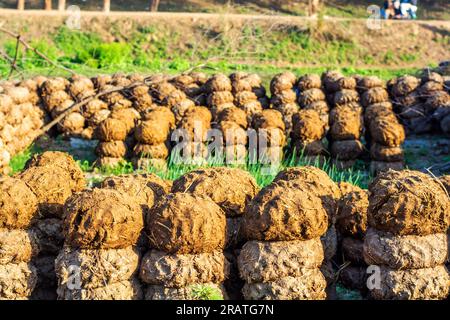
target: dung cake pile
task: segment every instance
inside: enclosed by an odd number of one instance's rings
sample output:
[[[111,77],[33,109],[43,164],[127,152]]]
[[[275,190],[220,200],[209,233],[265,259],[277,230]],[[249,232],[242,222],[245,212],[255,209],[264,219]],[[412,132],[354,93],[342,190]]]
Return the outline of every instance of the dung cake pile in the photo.
[[[148,173],[143,174],[130,174],[108,177],[99,185],[104,189],[112,189],[133,198],[135,203],[139,205],[142,211],[144,218],[147,213],[155,204],[158,200],[170,192],[170,184],[154,174]],[[140,253],[141,252],[146,251],[148,246],[148,237],[145,232],[145,230],[143,230],[136,246]]]
[[[326,130],[326,124],[322,120],[319,113],[315,110],[311,109],[302,109],[292,117],[293,127],[291,135],[292,146],[295,150],[296,154],[300,155],[304,159],[309,159],[313,162],[317,159],[321,160],[321,158],[327,154],[326,146],[324,144],[323,139],[325,138]]]
[[[57,77],[46,80],[40,87],[40,94],[46,110],[51,116],[54,119],[69,108],[75,103],[75,97],[72,97],[69,92],[70,80],[61,77]],[[69,113],[57,126],[58,131],[66,135],[81,135],[85,125],[85,119],[81,113],[81,109],[73,108]]]
[[[404,128],[399,122],[393,110],[388,93],[382,80],[374,76],[363,77],[358,80],[358,88],[360,91],[362,104],[365,108],[364,119],[367,130],[366,135],[366,140],[367,144],[370,149],[371,163],[370,167],[372,174],[376,174],[381,171],[389,168],[393,169],[400,170],[404,167],[404,154],[401,146],[405,138]]]
[[[75,193],[83,190],[86,186],[83,172],[70,156],[61,152],[47,152],[35,156],[26,163],[25,170],[17,176],[28,185],[37,197],[39,213],[31,229],[38,245],[39,250],[37,256],[32,260],[37,269],[37,284],[32,296],[33,299],[56,299],[56,290],[57,284],[54,266],[55,259],[63,245],[64,237],[62,231],[63,207],[67,199]]]
[[[364,260],[369,265],[379,266],[379,281],[375,281],[369,288],[371,297],[375,299],[386,300],[445,299],[449,292],[449,274],[444,264],[447,258],[447,232],[449,225],[449,199],[443,187],[432,177],[420,172],[407,170],[401,171],[390,170],[379,174],[369,186],[368,229],[365,238],[363,249]]]
[[[443,78],[440,74],[431,72],[432,73],[426,73],[422,78],[422,83],[418,90],[424,103],[423,105],[428,121],[430,127],[430,131],[437,131],[441,130],[445,133],[450,133],[450,98],[448,80],[446,85],[444,77]]]
[[[207,75],[201,72],[192,72],[188,74],[182,74],[173,78],[171,82],[176,88],[184,92],[188,98],[195,102],[196,105],[206,105],[206,101],[207,95],[204,89],[204,85],[208,79]]]
[[[279,180],[262,189],[251,202],[246,210],[242,227],[244,235],[247,241],[241,249],[238,259],[239,273],[245,284],[242,290],[244,299],[251,300],[275,300],[279,299],[300,300],[317,300],[326,298],[326,279],[320,270],[324,257],[324,250],[320,237],[325,234],[328,224],[327,212],[323,206],[320,198],[308,190],[300,190],[287,181]]]
[[[367,290],[366,282],[367,274],[367,266],[364,261],[363,253],[364,237],[366,233],[367,225],[368,191],[352,185],[351,189],[344,193],[339,202],[336,220],[336,227],[340,240],[340,246],[344,268],[339,271],[339,278],[343,285],[348,288],[354,290],[358,290],[364,294]]]
[[[258,159],[260,163],[279,166],[283,158],[283,148],[286,144],[285,125],[282,114],[278,111],[274,109],[264,109],[262,112],[255,115],[252,121],[252,127],[256,130],[257,136],[257,143]]]
[[[421,80],[413,76],[406,75],[396,78],[394,78],[388,81],[387,86],[390,95],[395,107],[395,111],[399,116],[408,131],[419,133],[429,131],[429,119],[427,119],[421,97],[418,89],[421,83]]]
[[[231,264],[231,270],[228,278],[225,282],[225,286],[229,297],[233,299],[240,298],[242,285],[237,269],[237,257],[243,240],[241,229],[242,217],[251,200],[257,193],[259,189],[255,180],[248,172],[243,170],[224,167],[199,169],[186,174],[174,181],[172,188],[173,193],[179,192],[183,193],[187,192],[196,195],[205,195],[211,198],[224,212],[226,216],[226,228],[225,253]]]
[[[142,168],[155,167],[162,170],[167,168],[167,162],[170,152],[170,134],[175,126],[175,116],[169,108],[165,107],[154,106],[146,110],[137,126],[134,134],[137,142],[132,153],[134,168]]]
[[[335,72],[328,72],[323,74],[322,79],[329,103],[334,108],[330,111],[329,122],[330,128],[329,132],[330,148],[330,152],[336,166],[343,169],[353,166],[356,160],[362,153],[364,149],[360,139],[364,130],[364,126],[362,118],[363,110],[359,102],[360,98],[356,88],[356,80],[352,77],[346,77],[339,73]]]
[[[200,299],[203,291],[221,298],[227,298],[223,283],[228,278],[230,266],[223,252],[226,239],[225,233],[226,221],[225,214],[221,208],[207,196],[179,192],[168,194],[155,205],[148,213],[146,219],[146,229],[148,236],[150,249],[143,257],[140,269],[140,279],[147,284],[145,295],[145,300],[185,300]]]
[[[328,126],[329,120],[329,106],[326,97],[325,91],[323,85],[322,80],[319,75],[313,74],[307,74],[300,77],[297,84],[298,89],[299,93],[298,102],[301,109],[314,110],[318,112],[322,121],[325,123],[327,132],[329,128]]]
[[[335,227],[336,215],[338,211],[338,202],[341,196],[341,192],[339,188],[322,169],[311,166],[295,167],[286,169],[278,174],[274,179],[274,183],[280,182],[298,190],[304,190],[315,195],[319,198],[320,203],[324,208],[327,214],[327,226],[326,233],[320,237],[323,249],[324,259],[321,265],[321,270],[327,282],[327,286],[326,291],[327,295],[327,299],[336,299],[336,273],[333,261],[337,251],[338,243],[337,233]]]
[[[123,163],[128,152],[127,145],[125,141],[128,134],[126,123],[120,120],[111,118],[108,118],[101,122],[97,129],[97,135],[99,142],[96,148],[96,153],[98,157],[96,163],[97,166],[102,167],[104,166],[109,167],[113,167]]]
[[[260,77],[256,74],[249,74],[241,72],[237,72],[230,75],[233,97],[234,95],[234,104],[245,112],[247,116],[247,121],[251,123],[251,121],[254,115],[261,112],[263,108],[263,102],[265,107],[267,107],[266,89],[262,86]]]
[[[223,74],[220,73],[215,75],[208,79],[204,86],[204,90],[207,95],[207,105],[211,112],[213,120],[216,121],[219,113],[223,110],[234,106],[234,100],[232,84],[230,78]]]
[[[445,88],[445,80],[441,75],[435,72],[426,71],[420,79],[412,76],[404,76],[390,80],[390,92],[397,107],[397,111],[408,132],[419,134],[441,130],[445,132],[449,132],[448,125],[450,122],[449,112],[450,102],[450,96]]]
[[[299,107],[297,103],[296,84],[297,80],[295,75],[291,72],[286,71],[277,75],[272,79],[270,84],[271,98],[270,103],[271,101],[272,108],[278,110],[282,114],[285,124],[285,128],[286,134],[289,134],[292,128],[292,116],[298,111]]]
[[[193,163],[203,163],[208,156],[208,152],[207,143],[210,138],[208,132],[211,127],[212,116],[210,111],[206,107],[198,106],[194,106],[187,109],[182,119],[177,124],[177,129],[172,135],[172,139],[177,145],[176,153],[172,152],[173,158],[176,161],[183,160],[182,164]],[[181,156],[183,158],[177,158]]]
[[[31,260],[37,256],[39,250],[36,240],[30,231],[30,227],[35,220],[38,210],[38,201],[35,195],[25,183],[19,179],[1,175],[0,180],[0,300],[25,300],[30,298],[36,286],[38,274],[37,269]]]
[[[10,172],[9,165],[10,161],[13,156],[29,147],[36,138],[39,131],[46,121],[45,114],[40,105],[40,99],[36,92],[40,78],[35,78],[16,84],[12,83],[2,84],[3,93],[0,93],[0,174],[6,174]]]
[[[139,266],[139,251],[135,248],[144,225],[142,209],[137,203],[136,199],[126,194],[113,189],[106,188],[87,190],[76,194],[68,199],[64,207],[64,216],[63,230],[65,238],[64,246],[57,258],[55,264],[56,273],[58,278],[58,299],[63,300],[137,300],[142,298],[142,289],[139,281],[136,276]]]
[[[248,125],[246,112],[239,108],[233,106],[224,109],[219,113],[217,118],[216,129],[220,130],[222,134],[222,143],[223,149],[222,156],[224,155],[227,164],[244,164],[247,154],[247,144],[248,140],[247,131]]]

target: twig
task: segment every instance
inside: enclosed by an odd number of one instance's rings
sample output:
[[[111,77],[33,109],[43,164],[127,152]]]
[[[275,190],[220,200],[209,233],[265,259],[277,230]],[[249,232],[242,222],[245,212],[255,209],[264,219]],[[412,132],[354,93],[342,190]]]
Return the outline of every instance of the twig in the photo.
[[[7,78],[9,80],[11,77],[15,69],[16,71],[17,67],[17,61],[19,50],[20,44],[20,40],[21,38],[20,33],[17,37],[16,42],[15,53],[14,58],[11,63],[11,67],[10,72]]]
[[[75,74],[76,73],[72,70],[53,61],[46,56],[37,49],[33,47],[24,40],[20,35],[10,31],[0,26],[0,32],[2,32],[10,36],[15,38],[24,46],[26,50],[28,50],[32,51],[47,62],[57,68],[59,68],[67,72],[71,73],[71,75]]]

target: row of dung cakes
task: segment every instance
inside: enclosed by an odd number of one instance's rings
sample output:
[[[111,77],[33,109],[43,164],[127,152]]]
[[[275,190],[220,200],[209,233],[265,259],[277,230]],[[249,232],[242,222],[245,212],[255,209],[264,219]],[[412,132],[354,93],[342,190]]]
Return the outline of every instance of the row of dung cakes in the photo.
[[[362,153],[364,149],[361,139],[364,132],[364,124],[362,120],[363,113],[363,109],[360,103],[360,97],[356,87],[356,79],[353,77],[346,77],[338,72],[331,71],[323,74],[322,78],[327,99],[331,107],[329,118],[330,129],[328,134],[330,142],[330,152],[335,164],[339,167],[344,168],[351,167]]]
[[[404,165],[404,157],[403,150],[401,146],[405,139],[405,132],[403,127],[398,120],[391,103],[384,82],[380,79],[374,76],[365,77],[359,78],[357,83],[361,98],[362,105],[364,106],[364,122],[367,129],[365,137],[367,149],[370,149],[371,167],[371,172],[375,174],[388,168],[400,170]]]
[[[413,76],[404,76],[392,79],[388,83],[388,89],[396,111],[409,133],[423,133],[441,131],[446,133],[450,133],[450,108],[449,79],[436,72],[428,70],[424,70],[420,79]]]
[[[289,168],[279,173],[272,184],[260,190],[252,176],[243,170],[230,168],[208,168],[190,172],[171,183],[150,174],[109,177],[94,189],[87,189],[81,171],[69,156],[56,152],[47,152],[29,162],[25,171],[18,176],[0,178],[0,297],[6,299],[166,299],[201,299],[206,297],[228,298],[263,299],[320,299],[332,297],[331,290],[337,273],[346,286],[370,292],[371,296],[378,299],[406,299],[445,298],[448,293],[448,274],[443,264],[447,260],[448,197],[442,185],[448,188],[448,177],[442,178],[442,184],[434,178],[415,171],[387,172],[373,180],[368,192],[341,182],[339,187],[320,169],[312,167]],[[342,252],[351,265],[338,271],[332,264],[336,250],[335,220],[338,233],[342,238]],[[369,265],[379,265],[382,278],[380,286],[366,286],[367,269],[362,258]],[[413,289],[417,283],[421,290]],[[49,192],[56,189],[62,192]]]
[[[13,82],[0,82],[0,174],[9,172],[10,171],[8,166],[12,156],[26,149],[34,140],[39,130],[47,120],[45,112],[41,106],[41,100],[38,91],[38,87],[46,79],[41,77],[26,80],[17,83]]]
[[[305,75],[298,79],[290,71],[274,76],[270,85],[272,96],[270,101],[258,75],[238,72],[228,76],[218,74],[208,78],[204,73],[194,73],[171,77],[159,75],[145,78],[139,75],[128,75],[99,76],[91,79],[81,76],[73,76],[69,79],[58,78],[34,80],[35,97],[42,100],[45,109],[54,119],[74,103],[104,90],[139,83],[130,89],[109,93],[91,101],[79,109],[74,109],[58,125],[58,130],[64,134],[99,139],[100,143],[97,149],[99,165],[115,165],[125,158],[132,159],[136,166],[154,165],[164,167],[170,151],[170,133],[176,127],[188,126],[192,132],[192,114],[203,113],[204,131],[211,127],[220,129],[224,133],[230,129],[241,131],[231,137],[235,139],[255,123],[254,118],[268,108],[274,109],[273,114],[280,112],[284,122],[283,137],[277,147],[283,147],[290,135],[292,148],[307,157],[323,156],[329,154],[324,137],[328,132],[330,152],[341,166],[351,165],[362,151],[361,139],[363,127],[361,119],[357,117],[361,110],[358,94],[355,90],[355,79],[335,72],[324,73],[321,80],[318,75]],[[134,128],[150,128],[157,120],[169,124],[169,132],[160,126],[154,129],[166,137],[151,142],[145,141]],[[239,109],[246,113],[247,125],[219,119],[221,113],[228,108]],[[244,140],[238,138],[226,151],[240,158],[246,153]],[[104,126],[114,129],[117,136],[105,137],[105,133],[98,126],[108,119]],[[194,151],[199,149],[201,155],[207,154],[203,137],[200,144],[187,146]],[[2,163],[10,157],[2,151]],[[206,105],[211,115],[206,115],[207,111],[199,108]],[[329,105],[333,108],[329,118]]]

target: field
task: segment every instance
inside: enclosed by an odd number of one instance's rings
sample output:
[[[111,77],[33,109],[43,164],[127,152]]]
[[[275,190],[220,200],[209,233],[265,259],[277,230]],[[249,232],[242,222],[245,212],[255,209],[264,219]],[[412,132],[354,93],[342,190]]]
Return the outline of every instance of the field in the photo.
[[[9,9],[12,3],[0,0],[0,60],[0,299],[61,300],[346,300],[351,299],[406,300],[446,299],[449,293],[448,255],[450,199],[450,81],[448,4],[439,2],[423,5],[418,21],[384,21],[380,30],[368,30],[363,2],[330,1],[316,19],[305,18],[307,7],[302,1],[289,5],[264,1],[194,1],[161,2],[160,13],[138,12],[147,5],[136,0],[131,6],[117,1],[108,15],[95,12],[100,4],[92,2],[83,8],[79,29],[71,29],[66,12]]]

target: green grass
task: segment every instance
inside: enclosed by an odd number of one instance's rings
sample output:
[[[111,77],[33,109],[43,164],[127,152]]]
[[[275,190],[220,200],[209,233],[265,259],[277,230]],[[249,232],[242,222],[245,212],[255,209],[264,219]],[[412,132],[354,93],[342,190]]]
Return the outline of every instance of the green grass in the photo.
[[[278,172],[288,167],[305,166],[315,166],[325,171],[333,181],[338,182],[345,181],[359,186],[363,188],[367,188],[370,177],[362,162],[357,162],[354,167],[344,170],[339,170],[333,165],[329,159],[323,162],[316,160],[305,159],[301,153],[298,155],[288,154],[281,164],[273,170],[269,170],[268,166],[260,163],[251,163],[247,158],[244,164],[228,165],[221,159],[208,159],[202,163],[194,164],[181,164],[171,157],[168,161],[167,170],[150,167],[143,169],[135,170],[131,162],[126,161],[114,167],[95,167],[94,161],[86,159],[78,159],[77,163],[84,172],[91,173],[92,178],[90,182],[94,183],[100,181],[106,176],[146,172],[155,174],[164,179],[171,180],[175,180],[184,174],[198,168],[226,166],[233,167],[237,167],[247,171],[254,177],[260,187],[264,187],[271,183]],[[35,154],[44,151],[32,146],[27,150],[13,157],[11,161],[11,166],[13,170],[13,174],[23,170],[26,162]]]
[[[218,289],[207,285],[203,285],[197,284],[199,285],[193,285],[191,288],[191,295],[194,300],[224,300],[224,298],[222,292]]]
[[[414,54],[404,54],[391,51],[380,57],[372,55],[367,49],[346,38],[337,38],[327,32],[318,34],[313,27],[304,29],[294,26],[275,28],[269,32],[258,24],[245,26],[237,33],[231,34],[219,29],[216,34],[208,35],[212,31],[198,26],[195,33],[185,37],[181,32],[166,26],[150,25],[136,26],[130,34],[124,37],[112,22],[110,31],[117,41],[105,42],[98,34],[85,31],[71,30],[64,26],[51,33],[45,38],[33,41],[33,45],[54,61],[81,74],[90,75],[101,73],[127,72],[152,73],[178,73],[197,65],[204,64],[203,68],[208,72],[229,72],[237,70],[247,71],[270,75],[286,70],[291,70],[300,74],[311,72],[319,73],[329,69],[340,69],[346,74],[374,74],[386,79],[405,73],[416,73],[416,68],[377,68],[370,65],[385,63],[394,64],[398,61],[412,62],[420,58]],[[21,47],[18,53],[17,67],[25,77],[38,74],[49,75],[68,75],[62,70],[54,67],[31,51],[26,51]],[[1,42],[3,47],[10,57],[15,57],[16,45],[15,40],[11,39]],[[0,58],[0,77],[5,77],[9,74],[10,66],[4,59]],[[364,62],[368,67],[357,68],[349,67]],[[203,40],[199,42],[197,38],[201,33]]]

